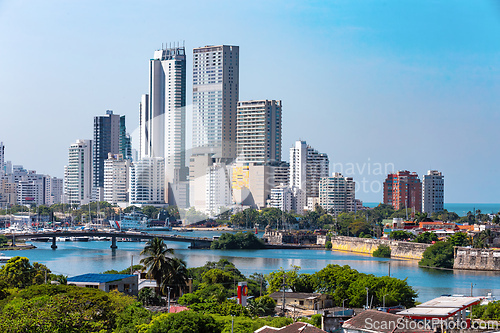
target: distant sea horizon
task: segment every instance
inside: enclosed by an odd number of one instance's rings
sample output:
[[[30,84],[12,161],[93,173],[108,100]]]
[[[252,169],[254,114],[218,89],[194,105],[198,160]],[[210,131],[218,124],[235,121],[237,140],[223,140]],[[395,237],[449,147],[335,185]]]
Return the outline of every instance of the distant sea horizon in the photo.
[[[473,212],[473,210],[481,210],[481,213],[486,214],[494,214],[500,212],[500,203],[444,203],[445,208],[450,212],[454,212],[460,216],[466,216],[469,211]],[[363,206],[371,208],[378,206],[381,203],[375,202],[364,202]]]

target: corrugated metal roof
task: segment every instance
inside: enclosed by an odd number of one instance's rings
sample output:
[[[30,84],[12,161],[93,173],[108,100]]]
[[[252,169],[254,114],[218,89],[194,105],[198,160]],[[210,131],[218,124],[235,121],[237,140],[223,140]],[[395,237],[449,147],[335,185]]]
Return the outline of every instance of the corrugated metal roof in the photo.
[[[135,275],[117,274],[101,274],[87,273],[89,274],[85,274],[72,277],[67,279],[67,282],[79,282],[100,283],[104,283],[116,281],[124,279],[125,278],[132,277]]]

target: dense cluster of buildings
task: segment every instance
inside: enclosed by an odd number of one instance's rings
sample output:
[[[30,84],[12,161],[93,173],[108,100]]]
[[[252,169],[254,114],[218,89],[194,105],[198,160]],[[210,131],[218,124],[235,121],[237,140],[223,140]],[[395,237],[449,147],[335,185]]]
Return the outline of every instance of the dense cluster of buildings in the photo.
[[[420,212],[429,213],[443,211],[444,207],[444,177],[441,172],[434,170],[429,170],[427,174],[423,176],[423,180],[421,182],[416,172],[410,172],[405,170],[389,174],[384,183],[384,203],[391,205],[397,210],[405,208]]]
[[[132,150],[132,140],[125,127],[125,116],[116,114],[109,110],[103,115],[94,117],[93,139],[79,139],[68,148],[68,163],[64,169],[64,186],[62,180],[25,170],[20,166],[12,166],[3,160],[3,145],[0,146],[0,163],[1,167],[0,200],[1,205],[34,203],[38,205],[62,202],[73,204],[85,204],[95,201],[105,201],[124,207],[130,205],[142,206],[149,205],[157,206],[176,205],[182,208],[192,207],[212,216],[234,207],[275,207],[300,214],[319,205],[332,214],[361,209],[363,204],[355,198],[355,183],[352,177],[346,177],[339,173],[329,174],[329,156],[319,152],[302,140],[296,141],[289,151],[289,162],[282,161],[282,101],[271,99],[239,101],[239,47],[227,45],[198,47],[193,50],[192,94],[193,100],[192,138],[193,148],[188,151],[186,145],[187,54],[184,46],[174,45],[156,50],[149,62],[149,92],[141,96],[139,105],[140,133]],[[424,177],[423,187],[415,173],[403,171],[390,175],[384,184],[384,202],[391,204],[396,208],[409,207],[430,212],[442,209],[443,185],[441,174],[433,171]]]

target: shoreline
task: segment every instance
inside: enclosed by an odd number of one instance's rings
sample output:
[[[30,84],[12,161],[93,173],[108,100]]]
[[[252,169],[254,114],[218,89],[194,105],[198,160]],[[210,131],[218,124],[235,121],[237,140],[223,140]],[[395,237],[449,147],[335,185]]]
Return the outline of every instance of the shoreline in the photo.
[[[31,244],[26,244],[28,245],[18,245],[12,246],[12,245],[5,247],[0,247],[0,251],[6,251],[19,250],[23,250],[36,249],[37,247]]]

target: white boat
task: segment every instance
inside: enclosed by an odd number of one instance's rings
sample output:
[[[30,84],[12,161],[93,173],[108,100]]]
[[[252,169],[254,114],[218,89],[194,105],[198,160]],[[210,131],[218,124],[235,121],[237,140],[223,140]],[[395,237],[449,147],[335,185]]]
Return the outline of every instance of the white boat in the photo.
[[[6,256],[2,253],[0,253],[0,263],[5,263],[10,259],[12,258],[7,256]]]
[[[161,230],[166,231],[173,230],[167,220],[164,225],[160,226],[151,226],[151,220],[144,214],[140,212],[133,212],[123,215],[121,221],[110,221],[110,224],[113,228],[124,231],[127,230],[152,231],[159,231]]]

